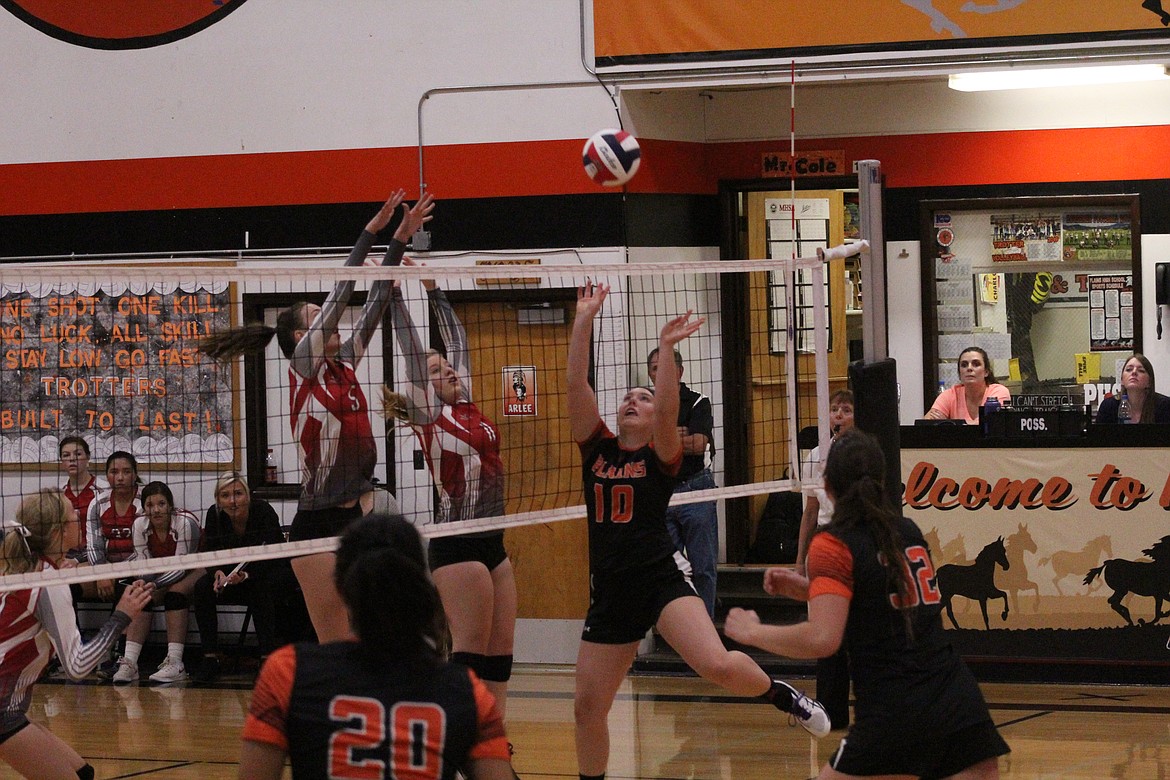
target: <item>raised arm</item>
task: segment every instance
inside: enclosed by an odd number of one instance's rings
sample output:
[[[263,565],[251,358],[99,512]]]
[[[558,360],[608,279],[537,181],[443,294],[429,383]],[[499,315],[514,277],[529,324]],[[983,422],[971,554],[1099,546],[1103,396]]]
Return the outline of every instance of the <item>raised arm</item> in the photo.
[[[658,458],[664,462],[671,462],[681,453],[682,443],[677,424],[680,399],[680,377],[676,362],[668,357],[660,360],[655,386],[654,447]],[[676,344],[699,330],[706,319],[702,318],[691,319],[693,312],[688,312],[667,322],[660,333],[659,354],[663,356],[673,356]]]
[[[473,400],[471,381],[470,357],[466,332],[441,288],[432,283],[426,287],[431,307],[435,314],[440,334],[446,349],[446,359],[458,375],[468,401]]]
[[[339,356],[355,365],[363,358],[368,344],[384,315],[393,284],[387,280],[378,280],[372,285],[365,305],[351,337],[341,347]],[[395,231],[382,262],[383,266],[401,265],[407,243],[417,230],[430,219],[434,206],[434,197],[425,193],[413,207],[402,203],[403,217]],[[389,220],[388,214],[383,218],[384,206],[366,227],[366,233],[375,234],[386,226]]]
[[[594,432],[600,419],[595,392],[588,382],[593,322],[610,290],[609,285],[588,283],[578,290],[576,312],[571,333],[567,364],[568,403],[571,432],[575,441],[583,442]]]
[[[437,397],[429,379],[427,361],[428,355],[414,324],[401,289],[397,287],[392,294],[391,317],[395,337],[406,363],[407,386],[405,392],[408,419],[412,424],[425,425],[435,422],[441,411],[442,403]],[[414,265],[413,261],[406,257],[404,265]]]

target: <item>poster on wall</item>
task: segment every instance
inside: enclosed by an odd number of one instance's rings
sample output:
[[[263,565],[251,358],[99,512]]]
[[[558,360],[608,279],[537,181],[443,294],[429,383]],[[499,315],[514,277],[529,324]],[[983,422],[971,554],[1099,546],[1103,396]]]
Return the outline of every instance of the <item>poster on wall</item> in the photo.
[[[992,262],[1052,262],[1061,260],[1062,222],[1060,215],[1045,214],[1023,215],[1017,214],[991,215],[992,242],[991,257]]]
[[[904,513],[922,529],[930,548],[944,602],[944,626],[952,631],[962,652],[986,656],[1170,661],[1170,625],[1159,624],[1170,606],[1153,595],[1170,594],[1170,449],[1029,448],[987,451],[987,457],[974,458],[967,449],[902,450]]]
[[[145,461],[164,460],[173,464],[224,464],[234,462],[236,409],[232,369],[201,359],[196,346],[206,334],[231,327],[231,284],[109,283],[42,284],[4,283],[0,292],[0,467],[58,467],[57,442],[67,435],[81,435],[91,443],[95,460],[118,450],[128,450]]]
[[[501,370],[503,385],[503,415],[507,417],[536,417],[538,413],[538,398],[537,367],[532,365],[503,366]]]
[[[1070,213],[1065,215],[1064,260],[1083,261],[1130,262],[1132,258],[1132,231],[1129,213],[1106,212],[1102,213]]]
[[[1102,274],[1087,276],[1089,308],[1089,328],[1090,350],[1095,351],[1130,351],[1134,349],[1133,308],[1133,291],[1132,274]]]

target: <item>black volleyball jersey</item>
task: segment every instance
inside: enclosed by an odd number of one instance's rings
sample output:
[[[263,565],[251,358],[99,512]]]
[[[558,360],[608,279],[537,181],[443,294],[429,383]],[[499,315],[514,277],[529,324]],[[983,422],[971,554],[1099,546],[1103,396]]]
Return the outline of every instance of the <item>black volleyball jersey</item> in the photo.
[[[415,778],[422,780],[449,780],[472,759],[494,758],[508,760],[507,738],[495,701],[482,682],[467,668],[452,663],[423,671],[392,663],[376,668],[359,656],[357,642],[337,642],[324,645],[297,644],[279,649],[266,662],[257,681],[243,733],[243,739],[273,745],[289,754],[294,780],[312,780],[336,777]]]
[[[682,455],[682,450],[671,463],[662,463],[651,445],[634,450],[625,450],[603,422],[599,422],[593,434],[579,445],[582,453],[584,494],[589,524],[590,570],[593,574],[615,572],[672,559],[675,549],[665,522],[665,514],[671,498]]]
[[[851,599],[844,641],[850,660],[850,672],[857,700],[857,719],[880,717],[892,728],[929,729],[942,735],[984,721],[989,717],[977,684],[946,636],[941,621],[942,602],[929,552],[918,526],[902,517],[899,526],[911,588],[913,638],[908,640],[898,594],[888,584],[872,535],[864,528],[837,529],[830,527],[814,535],[808,554],[809,598],[832,593]]]

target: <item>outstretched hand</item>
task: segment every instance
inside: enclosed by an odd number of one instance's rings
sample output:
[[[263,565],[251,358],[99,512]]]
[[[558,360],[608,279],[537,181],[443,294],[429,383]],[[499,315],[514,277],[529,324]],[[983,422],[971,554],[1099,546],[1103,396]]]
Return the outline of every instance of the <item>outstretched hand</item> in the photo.
[[[599,312],[611,289],[608,284],[601,283],[595,284],[591,281],[587,281],[585,285],[578,289],[576,312],[578,317],[592,318]]]
[[[412,208],[403,202],[403,218],[394,234],[394,238],[404,244],[427,222],[432,219],[432,214],[435,204],[434,196],[428,192],[423,194]]]
[[[393,192],[375,215],[366,226],[366,230],[375,235],[387,226],[399,204],[403,202],[406,196],[406,191],[401,188]]]
[[[416,267],[424,267],[425,263],[418,262],[408,256],[404,256],[401,263],[403,266]],[[420,280],[424,288],[428,291],[436,289],[437,285],[434,279],[426,278]]]
[[[133,619],[151,603],[155,584],[145,582],[141,580],[137,580],[126,587],[116,606],[117,610],[121,611]]]
[[[705,322],[705,318],[701,317],[691,320],[693,310],[688,310],[685,314],[670,320],[664,325],[660,334],[660,345],[672,348],[678,343],[697,332]]]

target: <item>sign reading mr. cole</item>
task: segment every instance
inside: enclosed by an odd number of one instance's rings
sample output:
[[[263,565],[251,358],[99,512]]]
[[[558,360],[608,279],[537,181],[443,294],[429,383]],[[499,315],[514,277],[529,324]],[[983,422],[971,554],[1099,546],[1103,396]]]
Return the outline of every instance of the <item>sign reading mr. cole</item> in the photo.
[[[47,451],[43,441],[77,434],[92,440],[114,439],[139,454],[169,455],[173,460],[218,461],[232,429],[233,399],[230,371],[200,357],[197,342],[207,334],[230,326],[229,285],[109,284],[99,285],[6,285],[0,289],[0,444],[7,464],[18,451],[25,462],[36,451],[44,461],[56,460],[56,451]],[[18,446],[31,440],[37,447]]]

